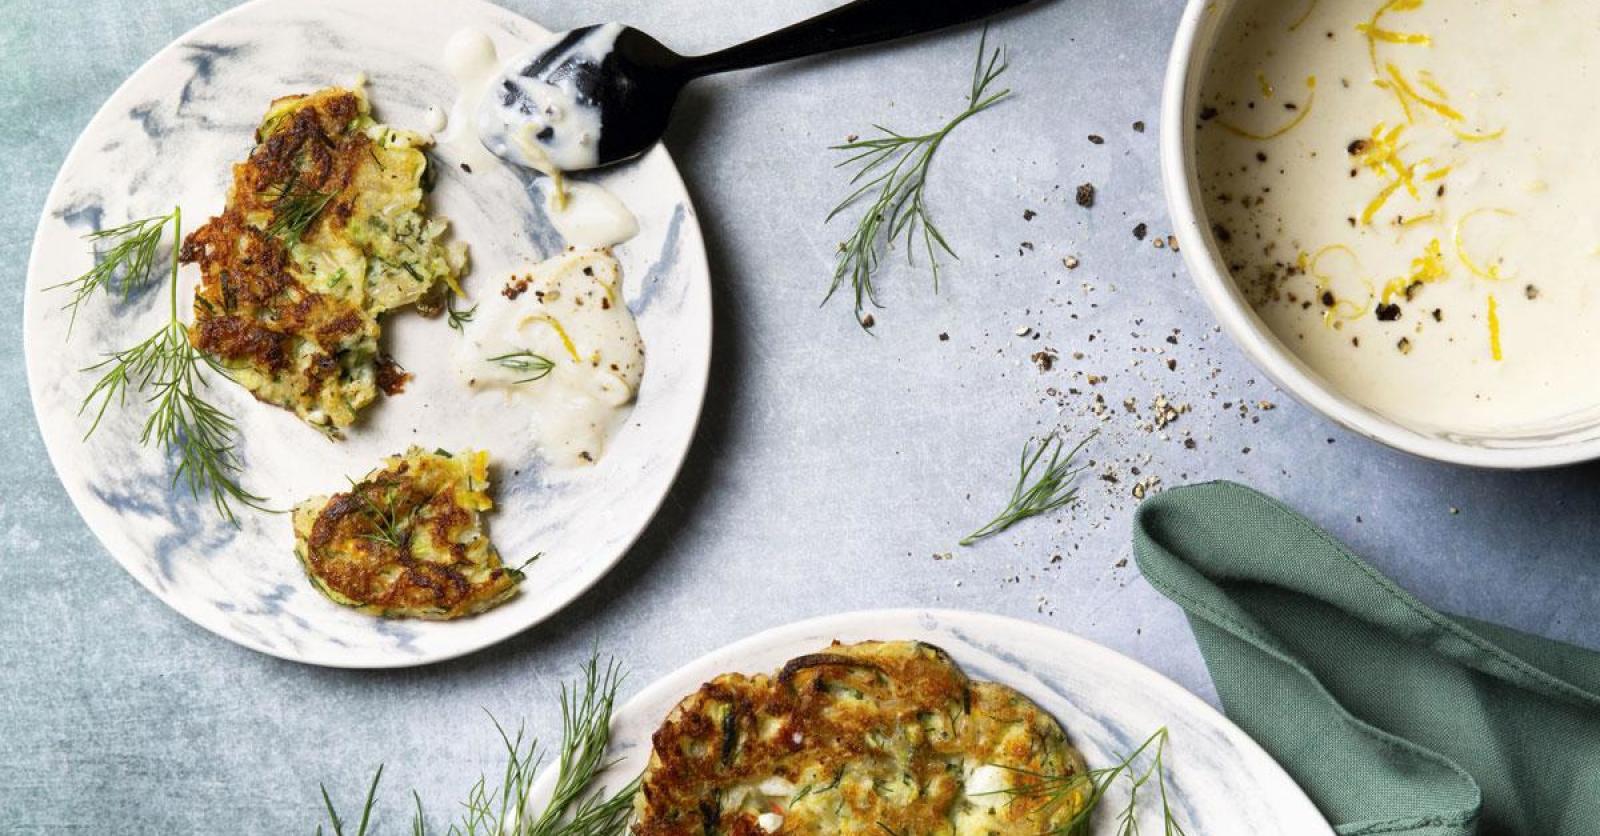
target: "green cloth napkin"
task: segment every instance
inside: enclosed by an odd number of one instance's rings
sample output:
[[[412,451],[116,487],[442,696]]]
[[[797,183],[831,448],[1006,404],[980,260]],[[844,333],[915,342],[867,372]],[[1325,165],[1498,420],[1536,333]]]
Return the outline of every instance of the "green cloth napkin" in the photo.
[[[1432,610],[1388,580],[1326,533],[1275,501],[1238,484],[1214,483],[1170,490],[1145,502],[1136,516],[1134,542],[1138,564],[1150,583],[1185,609],[1227,714],[1261,744],[1291,773],[1341,834],[1600,836],[1600,653]]]

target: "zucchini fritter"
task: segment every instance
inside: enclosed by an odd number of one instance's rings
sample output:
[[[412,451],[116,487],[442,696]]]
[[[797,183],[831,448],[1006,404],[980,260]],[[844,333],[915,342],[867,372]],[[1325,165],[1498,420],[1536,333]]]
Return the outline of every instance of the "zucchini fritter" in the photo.
[[[257,144],[246,161],[236,165],[224,212],[190,234],[182,247],[181,260],[200,264],[203,281],[196,291],[191,341],[261,400],[289,409],[314,426],[331,432],[352,425],[360,409],[375,399],[380,316],[406,304],[437,307],[444,285],[454,288],[465,265],[465,246],[440,242],[448,223],[427,217],[422,204],[427,176],[426,137],[375,122],[362,89],[330,89],[274,100],[256,134]]]
[[[492,507],[487,476],[487,452],[427,453],[413,446],[405,455],[392,457],[346,492],[330,497],[315,497],[300,504],[293,512],[296,553],[313,585],[335,602],[379,616],[447,620],[482,612],[512,597],[523,574],[504,565],[481,525],[480,513]]]
[[[1086,765],[1057,722],[1029,699],[1002,684],[970,681],[942,649],[915,642],[863,642],[793,659],[775,676],[721,675],[679,703],[653,737],[653,751],[637,801],[636,836],[763,836],[767,833],[942,836],[1042,834],[1068,823],[1087,803],[1087,788],[1054,793],[1024,791],[1047,775],[1059,779],[1084,774]]]

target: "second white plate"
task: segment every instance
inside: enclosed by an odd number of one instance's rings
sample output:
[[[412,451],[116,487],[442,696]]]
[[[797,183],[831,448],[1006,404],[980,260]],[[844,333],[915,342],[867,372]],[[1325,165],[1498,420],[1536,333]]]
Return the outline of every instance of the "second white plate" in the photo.
[[[1243,731],[1183,688],[1133,660],[1076,636],[1024,621],[980,613],[933,610],[883,610],[830,616],[773,629],[712,652],[652,684],[617,711],[612,729],[618,763],[607,777],[635,776],[647,765],[652,734],[677,702],[714,677],[726,672],[771,673],[792,658],[826,648],[832,641],[919,640],[944,648],[972,678],[999,682],[1021,691],[1057,718],[1094,769],[1117,763],[1163,726],[1170,731],[1167,765],[1169,800],[1181,824],[1191,836],[1219,834],[1333,834],[1331,828],[1294,781]],[[1126,783],[1119,781],[1099,810],[1092,833],[1115,833],[1115,813],[1127,804]],[[1153,794],[1142,794],[1139,809],[1143,833],[1162,833],[1161,813]]]

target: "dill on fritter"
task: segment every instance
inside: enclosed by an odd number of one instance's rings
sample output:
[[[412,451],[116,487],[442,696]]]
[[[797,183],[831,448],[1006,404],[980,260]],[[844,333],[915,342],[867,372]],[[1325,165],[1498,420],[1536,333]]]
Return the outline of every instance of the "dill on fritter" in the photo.
[[[1072,503],[1077,497],[1076,477],[1087,467],[1075,464],[1078,455],[1096,433],[1092,433],[1067,451],[1059,435],[1051,435],[1035,446],[1033,439],[1025,443],[1021,455],[1017,481],[1008,504],[995,518],[960,541],[962,546],[969,546],[981,539],[997,534],[1026,519],[1055,511]],[[1051,453],[1038,476],[1033,475],[1047,452]]]
[[[537,740],[527,739],[520,726],[514,735],[495,722],[506,752],[506,764],[496,785],[491,785],[487,776],[480,776],[467,793],[460,818],[449,825],[445,836],[625,836],[639,782],[637,778],[611,795],[589,789],[599,774],[615,763],[606,757],[616,696],[624,676],[615,661],[602,668],[596,654],[583,666],[579,682],[563,686],[561,700],[563,723],[562,739],[555,763],[556,777],[552,796],[541,808],[533,798],[533,786],[543,760]],[[414,809],[411,828],[413,836],[426,836],[429,831],[421,798],[413,791]],[[368,836],[365,827],[374,810],[380,766],[371,784],[362,811],[362,828],[353,836]],[[342,822],[323,788],[327,816],[336,836],[341,836]]]
[[[235,446],[236,420],[203,397],[208,386],[206,371],[224,374],[214,359],[194,348],[178,312],[178,260],[176,250],[181,239],[181,210],[176,206],[171,214],[131,222],[97,237],[117,242],[87,274],[62,285],[85,297],[96,286],[110,286],[111,276],[122,276],[121,287],[126,291],[129,281],[148,282],[162,233],[170,222],[173,232],[173,251],[169,284],[169,319],[155,334],[130,348],[116,351],[83,370],[103,372],[80,406],[79,415],[92,411],[94,417],[84,437],[88,438],[98,429],[112,403],[125,406],[130,392],[141,394],[151,409],[139,437],[140,445],[155,444],[177,458],[172,478],[173,484],[183,483],[195,499],[206,492],[220,516],[237,525],[234,503],[263,510],[264,499],[245,490],[238,479],[243,469]]]
[[[383,504],[376,503],[369,494],[367,488],[370,483],[358,483],[347,478],[351,487],[350,493],[362,504],[364,512],[375,528],[372,533],[362,535],[363,539],[386,544],[398,549],[405,550],[409,544],[411,529],[411,516],[400,516],[395,506],[395,499],[392,490],[386,490]]]
[[[267,233],[280,238],[291,247],[299,243],[301,238],[334,197],[334,193],[325,193],[301,187],[297,170],[282,185],[272,188],[272,217],[266,229]]]
[[[1045,801],[1039,809],[1044,811],[1074,801],[1076,797],[1086,794],[1087,798],[1082,808],[1068,822],[1049,832],[1049,836],[1089,836],[1091,819],[1119,778],[1125,778],[1128,785],[1128,801],[1116,814],[1117,828],[1113,836],[1137,836],[1141,832],[1137,816],[1140,793],[1148,789],[1153,782],[1163,815],[1163,836],[1186,836],[1172,808],[1166,781],[1165,753],[1169,740],[1168,728],[1163,727],[1150,736],[1136,749],[1114,765],[1077,774],[1056,776],[1012,768],[1007,769],[1032,780],[1022,786],[995,791],[1013,799],[1024,798]],[[1141,765],[1140,760],[1153,749],[1147,763]]]
[[[870,200],[850,237],[840,244],[835,269],[824,303],[848,282],[853,293],[856,318],[866,327],[863,312],[868,303],[879,306],[874,281],[884,249],[898,241],[904,244],[909,263],[919,245],[927,255],[936,293],[939,285],[938,251],[959,258],[932,220],[926,201],[926,186],[933,158],[945,139],[960,124],[1010,96],[1009,88],[990,93],[990,88],[1007,69],[1001,48],[987,49],[987,28],[980,41],[965,109],[936,131],[908,136],[874,124],[879,135],[850,141],[830,149],[851,154],[836,167],[853,167],[857,170],[849,183],[856,188],[827,215],[828,222],[859,201]]]
[[[543,356],[524,349],[494,357],[486,358],[491,362],[509,370],[521,373],[527,373],[528,376],[514,381],[514,385],[541,380],[553,371],[554,362]]]

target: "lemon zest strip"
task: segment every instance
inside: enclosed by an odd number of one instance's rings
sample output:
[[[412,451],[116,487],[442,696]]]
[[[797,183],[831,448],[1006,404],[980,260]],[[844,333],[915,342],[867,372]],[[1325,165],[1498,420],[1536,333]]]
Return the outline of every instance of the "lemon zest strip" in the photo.
[[[1298,108],[1296,115],[1286,124],[1280,128],[1270,133],[1262,134],[1256,133],[1230,123],[1225,120],[1218,120],[1218,125],[1225,130],[1243,138],[1261,141],[1268,141],[1281,137],[1300,125],[1309,115],[1313,107],[1316,96],[1316,76],[1309,76],[1306,82],[1307,88],[1310,92],[1304,106]]]
[[[1501,336],[1501,326],[1498,311],[1497,300],[1492,293],[1487,295],[1487,321],[1489,333],[1490,347],[1492,359],[1497,362],[1503,361],[1503,354]]]
[[[1514,217],[1515,213],[1509,210],[1495,207],[1481,207],[1466,214],[1456,223],[1453,233],[1453,241],[1457,257],[1473,276],[1493,281],[1499,281],[1503,279],[1497,264],[1492,264],[1486,269],[1469,256],[1464,245],[1464,228],[1473,218],[1486,213],[1491,213],[1506,217]]]
[[[1360,305],[1346,299],[1336,299],[1335,304],[1325,309],[1323,315],[1324,324],[1331,327],[1338,321],[1352,321],[1363,317],[1371,306],[1376,294],[1370,281],[1362,277],[1361,281],[1367,288],[1367,299]],[[1331,253],[1340,252],[1349,256],[1359,271],[1361,267],[1359,258],[1350,247],[1340,244],[1323,246],[1309,258],[1308,272],[1316,281],[1316,287],[1319,292],[1328,290],[1332,282],[1332,277],[1321,272],[1318,267],[1323,258]]]

